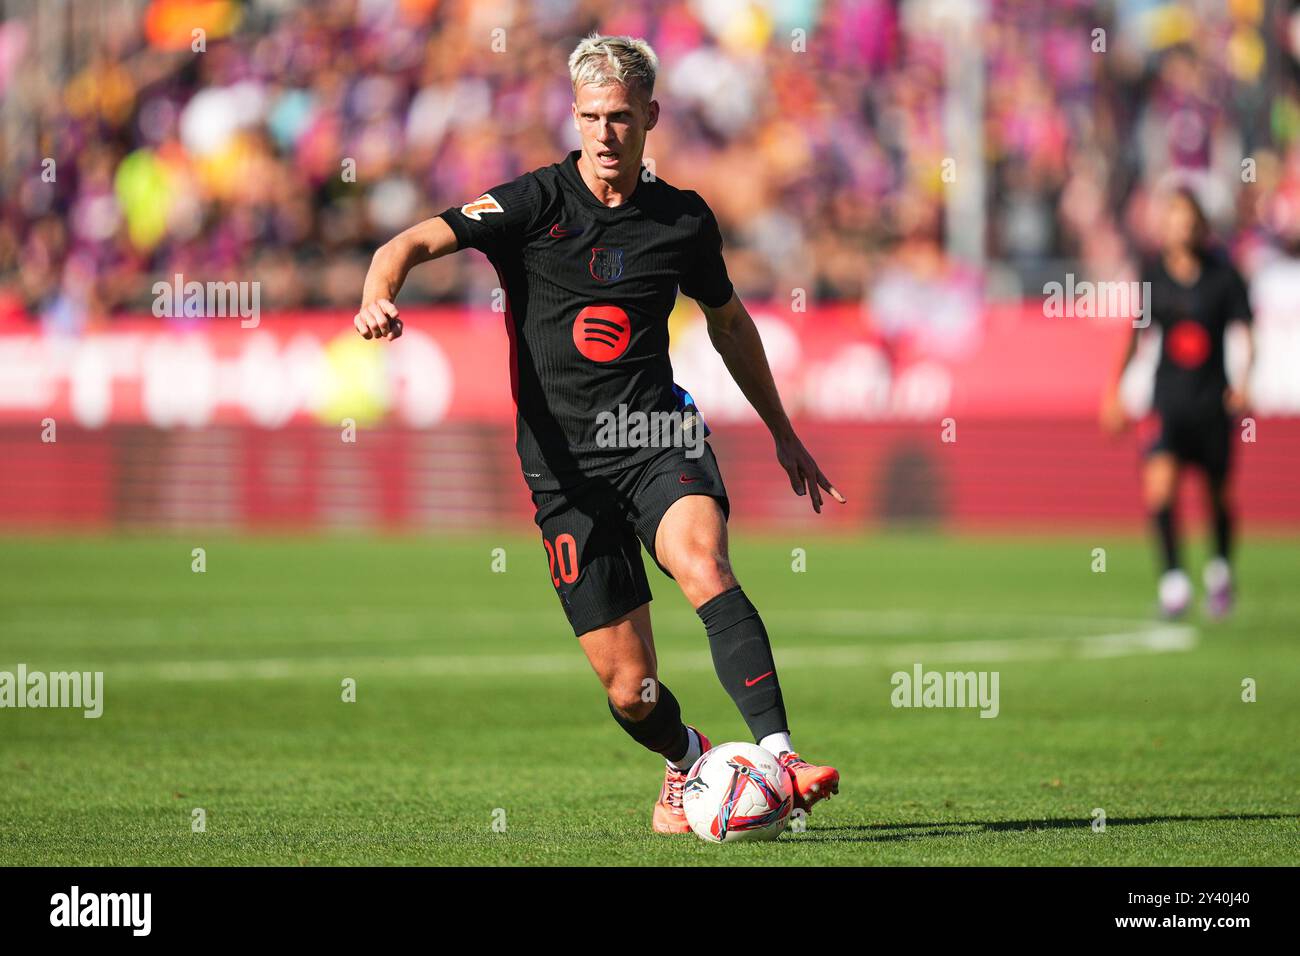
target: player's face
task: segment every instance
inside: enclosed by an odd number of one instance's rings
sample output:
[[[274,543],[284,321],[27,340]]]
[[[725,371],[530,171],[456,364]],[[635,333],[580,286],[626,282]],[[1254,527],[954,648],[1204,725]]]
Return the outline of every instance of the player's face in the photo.
[[[581,148],[597,177],[612,182],[635,174],[640,168],[647,133],[656,124],[659,110],[657,102],[647,99],[644,95],[631,93],[621,83],[599,86],[583,85],[576,91],[573,112],[576,127],[581,135]]]
[[[1166,249],[1185,249],[1194,246],[1197,237],[1198,221],[1196,213],[1190,202],[1181,194],[1174,194],[1167,200],[1164,212],[1163,233],[1163,242]]]

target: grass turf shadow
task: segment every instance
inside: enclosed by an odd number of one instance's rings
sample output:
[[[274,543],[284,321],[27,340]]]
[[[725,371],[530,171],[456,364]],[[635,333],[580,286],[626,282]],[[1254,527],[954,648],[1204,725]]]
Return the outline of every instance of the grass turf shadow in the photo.
[[[793,834],[788,843],[898,842],[934,837],[968,836],[988,832],[1027,832],[1091,827],[1090,818],[1054,818],[1046,819],[999,821],[937,821],[933,822],[850,824],[811,827],[802,834]],[[1164,823],[1189,823],[1235,821],[1275,821],[1300,819],[1298,814],[1250,814],[1227,813],[1215,816],[1172,815],[1106,819],[1105,827],[1134,826]],[[897,830],[922,832],[886,833]]]

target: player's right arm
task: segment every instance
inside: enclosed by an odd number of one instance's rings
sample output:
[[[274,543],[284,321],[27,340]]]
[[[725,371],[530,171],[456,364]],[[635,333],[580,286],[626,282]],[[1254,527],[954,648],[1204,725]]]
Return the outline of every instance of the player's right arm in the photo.
[[[361,308],[354,318],[354,326],[364,339],[384,338],[392,340],[400,336],[402,327],[394,301],[410,269],[419,264],[456,251],[459,247],[456,235],[442,217],[433,217],[404,231],[377,249],[372,259],[364,284]]]
[[[1119,434],[1131,423],[1120,394],[1121,382],[1138,349],[1139,341],[1144,329],[1151,326],[1153,303],[1148,300],[1145,304],[1147,322],[1135,322],[1128,336],[1118,365],[1103,394],[1099,418],[1102,429],[1112,434]],[[1153,265],[1149,262],[1143,262],[1140,275],[1143,289],[1152,289],[1155,279]]]
[[[1103,399],[1100,417],[1102,428],[1115,435],[1124,430],[1128,423],[1128,415],[1124,408],[1120,393],[1120,385],[1124,375],[1136,352],[1139,338],[1142,328],[1135,325],[1127,338],[1126,345],[1117,369],[1105,392]]]
[[[501,184],[464,205],[454,206],[398,235],[376,251],[364,285],[362,307],[353,321],[363,338],[395,338],[401,334],[401,326],[394,300],[409,270],[417,264],[466,248],[478,249],[491,259],[517,249],[519,241],[542,222],[551,199],[534,173],[526,173],[512,181]]]

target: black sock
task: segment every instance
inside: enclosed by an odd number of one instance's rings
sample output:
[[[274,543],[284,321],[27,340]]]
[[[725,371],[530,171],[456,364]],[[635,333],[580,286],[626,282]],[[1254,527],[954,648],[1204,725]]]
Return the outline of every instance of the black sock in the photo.
[[[610,711],[616,722],[637,742],[648,749],[660,754],[670,761],[679,761],[685,756],[689,748],[688,730],[682,720],[679,703],[666,685],[658,683],[658,700],[648,715],[640,721],[632,721],[617,710],[612,701],[608,701]]]
[[[706,628],[716,672],[724,688],[733,699],[756,741],[774,733],[788,732],[787,718],[767,633],[757,612],[740,587],[736,586],[704,603],[696,610]]]
[[[1212,503],[1216,556],[1228,561],[1230,557],[1234,524],[1232,512],[1222,494],[1215,494]]]
[[[1180,567],[1174,517],[1172,506],[1166,506],[1153,513],[1152,517],[1157,534],[1165,570],[1169,571]]]

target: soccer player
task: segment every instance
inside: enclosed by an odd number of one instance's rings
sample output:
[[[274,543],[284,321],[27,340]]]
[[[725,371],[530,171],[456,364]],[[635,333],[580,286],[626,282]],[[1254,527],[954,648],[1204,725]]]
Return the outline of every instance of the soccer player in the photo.
[[[1210,248],[1208,223],[1194,192],[1184,187],[1172,190],[1165,199],[1160,255],[1144,266],[1142,280],[1150,283],[1149,317],[1162,334],[1152,405],[1160,430],[1147,450],[1143,473],[1144,498],[1157,537],[1163,569],[1157,592],[1163,614],[1174,619],[1184,614],[1192,601],[1192,584],[1182,565],[1175,507],[1180,470],[1187,465],[1203,471],[1214,530],[1214,555],[1203,570],[1207,615],[1220,618],[1231,610],[1233,599],[1231,560],[1234,518],[1229,484],[1236,418],[1249,407],[1246,385],[1254,350],[1250,327],[1252,315],[1245,283],[1225,254]],[[1127,423],[1119,395],[1119,382],[1135,353],[1141,329],[1135,327],[1102,408],[1103,426],[1118,433]],[[1230,384],[1225,363],[1225,332],[1234,321],[1245,325],[1249,357],[1239,385]]]
[[[396,339],[402,328],[393,301],[413,265],[466,248],[479,249],[494,264],[505,293],[518,452],[558,595],[573,631],[605,689],[612,718],[638,743],[664,757],[667,771],[651,823],[657,833],[687,832],[682,800],[686,772],[710,744],[704,734],[684,723],[678,700],[658,679],[641,545],[682,590],[704,624],[719,679],[736,704],[757,743],[774,754],[790,776],[796,807],[805,809],[838,791],[839,771],[804,761],[791,744],[785,707],[765,625],[730,569],[727,540],[728,496],[691,397],[673,382],[667,320],[679,289],[701,305],[711,339],[733,378],[773,435],[776,456],[793,489],[821,513],[823,493],[844,502],[800,441],[782,406],[759,335],[727,276],[716,219],[702,197],[649,174],[642,162],[647,135],[659,122],[659,103],[652,98],[658,59],[643,39],[594,35],[580,42],[568,61],[573,92],[572,115],[582,146],[557,164],[534,170],[409,229],[376,250],[354,325],[364,338]],[[679,427],[648,431],[678,436],[666,448],[629,429],[621,441],[604,440],[597,422],[638,413]]]

